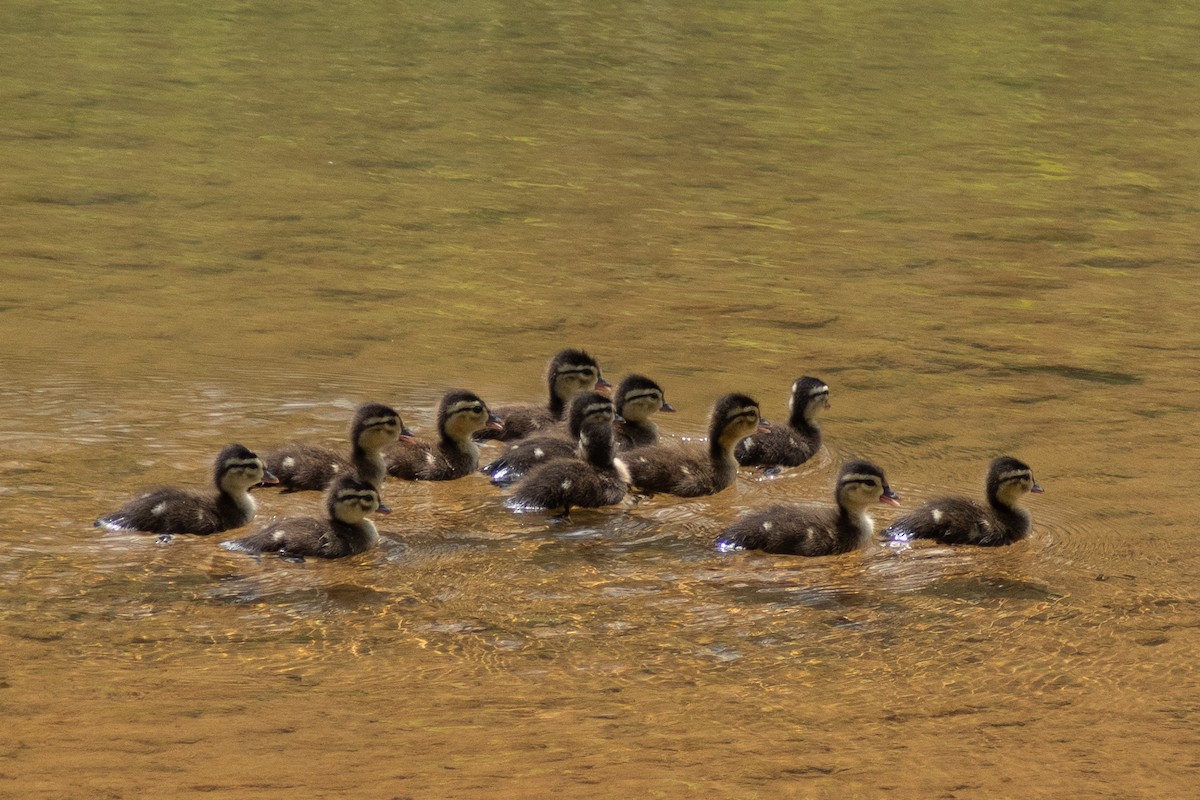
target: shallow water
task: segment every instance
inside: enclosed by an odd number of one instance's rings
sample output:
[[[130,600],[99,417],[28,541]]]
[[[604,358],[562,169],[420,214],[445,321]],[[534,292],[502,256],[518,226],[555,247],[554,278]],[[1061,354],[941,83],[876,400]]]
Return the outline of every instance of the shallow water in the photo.
[[[11,730],[0,747],[0,795],[19,797],[176,795],[450,797],[479,796],[820,797],[1185,796],[1195,784],[1200,545],[1194,540],[1200,307],[1194,291],[1200,184],[1200,13],[1191,4],[1002,4],[986,10],[939,4],[381,4],[84,4],[17,4],[1,37],[0,332],[6,345],[0,395],[0,709]],[[821,455],[773,480],[745,470],[734,488],[708,499],[656,499],[559,523],[510,512],[481,475],[448,484],[389,484],[381,547],[345,562],[296,564],[226,553],[211,539],[97,532],[90,522],[148,484],[205,485],[214,453],[230,440],[261,449],[295,437],[337,446],[358,402],[389,401],[423,434],[444,389],[468,385],[493,402],[541,398],[545,360],[564,345],[588,347],[611,379],[636,370],[657,378],[680,413],[659,422],[669,437],[701,437],[712,400],[734,389],[758,396],[768,417],[784,418],[790,381],[813,373],[833,389]],[[866,456],[885,468],[906,509],[943,492],[979,495],[986,461],[1002,452],[1028,460],[1047,493],[1031,499],[1033,538],[1000,550],[878,545],[854,555],[816,560],[716,551],[712,539],[740,511],[780,499],[826,502],[839,463]],[[259,521],[318,511],[318,496],[261,491]]]

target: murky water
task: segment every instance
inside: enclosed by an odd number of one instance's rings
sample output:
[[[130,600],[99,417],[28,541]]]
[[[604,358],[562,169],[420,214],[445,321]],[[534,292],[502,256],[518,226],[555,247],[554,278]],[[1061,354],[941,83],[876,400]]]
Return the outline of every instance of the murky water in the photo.
[[[183,795],[445,797],[822,797],[1185,796],[1196,786],[1200,545],[1195,542],[1200,305],[1195,287],[1200,219],[1200,13],[1193,4],[950,4],[608,3],[109,4],[15,2],[0,33],[1,198],[0,565],[0,795],[18,797]],[[612,379],[634,370],[656,377],[681,413],[661,423],[671,437],[701,436],[712,399],[734,389],[758,396],[768,416],[783,417],[791,379],[817,374],[833,387],[822,455],[772,481],[746,470],[731,491],[694,501],[663,498],[558,524],[508,511],[483,477],[439,485],[390,483],[381,547],[346,562],[295,564],[224,553],[212,539],[99,533],[90,522],[148,484],[203,485],[219,446],[235,440],[260,449],[295,437],[337,445],[358,402],[385,400],[426,433],[442,390],[467,385],[493,402],[541,398],[544,361],[566,344],[591,349]],[[826,501],[839,462],[865,455],[883,466],[908,507],[946,490],[978,496],[987,459],[1003,452],[1028,460],[1048,493],[1033,499],[1033,539],[1001,550],[877,546],[858,555],[812,560],[714,551],[712,537],[742,510],[780,499]],[[260,492],[261,519],[318,511],[319,497]]]

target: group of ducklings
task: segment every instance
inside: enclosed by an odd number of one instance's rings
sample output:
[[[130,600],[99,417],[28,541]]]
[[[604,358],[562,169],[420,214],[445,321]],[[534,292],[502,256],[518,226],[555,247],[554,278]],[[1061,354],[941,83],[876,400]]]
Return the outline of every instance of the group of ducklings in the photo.
[[[370,514],[388,512],[380,493],[387,475],[406,480],[452,480],[479,471],[480,441],[500,440],[506,449],[482,469],[497,486],[516,485],[507,502],[514,510],[551,509],[566,517],[573,507],[594,508],[621,503],[630,492],[694,497],[713,494],[733,484],[740,465],[777,470],[807,462],[821,447],[820,415],[829,407],[829,386],[814,377],[802,377],[791,385],[788,424],[774,427],[761,418],[757,402],[738,392],[720,397],[711,412],[706,448],[660,442],[653,414],[674,411],[657,382],[636,374],[623,379],[613,395],[595,359],[580,349],[561,350],[548,364],[549,403],[491,408],[473,392],[456,389],[445,394],[438,407],[436,442],[418,440],[393,408],[374,402],[359,407],[351,423],[349,457],[304,443],[289,444],[260,456],[235,443],[219,453],[214,469],[215,497],[173,488],[154,489],[95,522],[100,527],[165,534],[210,534],[247,525],[256,513],[251,488],[277,484],[287,491],[326,489],[326,518],[286,518],[243,538],[222,542],[226,549],[248,553],[279,552],[287,556],[335,558],[365,552],[379,540]],[[748,514],[724,529],[716,541],[721,550],[749,549],[809,556],[843,553],[865,546],[875,532],[869,510],[875,503],[900,505],[881,468],[867,461],[854,460],[840,467],[834,491],[835,508],[778,504]],[[1006,545],[1029,535],[1032,517],[1022,504],[1025,494],[1042,492],[1027,464],[1006,455],[991,462],[986,481],[986,505],[958,497],[941,498],[895,520],[882,534],[892,540],[928,538],[951,544]]]

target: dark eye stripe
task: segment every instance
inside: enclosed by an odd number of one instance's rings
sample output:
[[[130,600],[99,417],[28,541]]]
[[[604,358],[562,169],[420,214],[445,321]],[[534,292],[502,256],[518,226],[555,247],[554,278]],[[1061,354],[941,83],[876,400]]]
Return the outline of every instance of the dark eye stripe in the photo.
[[[881,485],[879,477],[864,475],[848,475],[842,478],[842,484],[862,484],[877,487]]]
[[[344,502],[353,500],[356,501],[377,501],[377,494],[373,492],[367,492],[355,490],[346,490],[338,494],[338,502]]]

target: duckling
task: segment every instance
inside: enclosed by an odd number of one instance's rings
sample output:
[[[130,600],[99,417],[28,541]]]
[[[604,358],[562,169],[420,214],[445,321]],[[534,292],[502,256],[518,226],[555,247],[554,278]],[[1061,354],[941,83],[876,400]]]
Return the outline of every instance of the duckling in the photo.
[[[748,437],[740,442],[735,451],[735,457],[740,465],[770,467],[797,466],[807,461],[820,449],[822,433],[819,424],[819,415],[830,407],[828,399],[829,387],[820,379],[804,376],[793,382],[789,399],[789,416],[788,425],[775,427],[768,433]]]
[[[1027,493],[1043,493],[1042,487],[1035,481],[1030,467],[1016,458],[1004,456],[991,461],[986,480],[987,507],[965,498],[951,497],[935,500],[896,520],[882,532],[885,538],[902,541],[917,538],[931,538],[947,544],[969,544],[987,546],[1007,545],[1026,537],[1033,526],[1030,512],[1020,504]]]
[[[382,454],[384,448],[397,440],[400,435],[412,435],[393,408],[379,403],[368,403],[361,406],[354,415],[350,430],[351,453],[349,459],[326,448],[300,443],[291,443],[266,455],[267,468],[277,475],[283,491],[318,490],[326,488],[337,474],[351,472],[378,487],[386,477],[387,467]]]
[[[239,444],[230,444],[221,450],[215,460],[213,480],[218,490],[217,496],[208,496],[176,488],[159,488],[137,497],[119,510],[96,520],[94,524],[114,531],[133,530],[164,534],[186,533],[208,535],[247,524],[255,515],[256,505],[248,491],[256,485],[278,483],[277,478],[266,469],[262,460],[253,452]]]
[[[839,472],[834,494],[837,505],[836,509],[806,507],[797,505],[776,505],[748,515],[726,528],[718,537],[717,544],[721,550],[754,549],[772,553],[812,556],[833,555],[852,551],[865,546],[873,533],[873,521],[868,512],[869,507],[876,502],[899,506],[899,497],[890,488],[883,471],[870,462],[858,460],[847,463]]]
[[[379,539],[377,529],[367,515],[377,512],[389,514],[390,510],[382,504],[376,485],[347,472],[335,477],[326,496],[327,520],[309,517],[282,519],[247,537],[223,542],[220,546],[231,551],[249,553],[278,552],[286,556],[301,558],[305,557],[338,558],[362,553],[372,548]]]
[[[510,506],[519,510],[538,509],[563,509],[559,517],[567,520],[572,507],[596,508],[619,503],[625,497],[629,483],[629,473],[619,461],[614,460],[615,446],[613,427],[610,421],[599,415],[590,418],[585,422],[580,433],[579,446],[583,459],[559,458],[537,465],[521,480],[509,501]]]
[[[616,424],[616,440],[619,451],[657,444],[659,436],[657,426],[650,417],[659,411],[673,413],[677,410],[665,400],[663,391],[659,385],[647,377],[634,374],[626,377],[618,384],[614,400],[617,414],[624,420]]]
[[[437,444],[417,441],[410,436],[402,436],[399,442],[388,447],[386,453],[388,474],[407,480],[448,480],[460,478],[475,471],[479,462],[479,447],[472,439],[472,434],[484,429],[500,429],[502,424],[477,395],[469,391],[460,389],[447,392],[440,401],[437,420],[439,439]]]
[[[504,422],[503,430],[484,429],[476,434],[477,439],[515,440],[562,420],[568,403],[579,392],[611,388],[611,384],[602,377],[600,368],[595,359],[582,350],[571,348],[562,350],[554,356],[549,365],[547,375],[549,390],[549,401],[547,406],[513,405],[499,407],[494,411]]]
[[[592,420],[601,420],[611,426],[615,418],[614,403],[606,394],[590,391],[577,394],[571,402],[567,428],[564,432],[556,426],[513,443],[506,452],[484,467],[483,471],[491,476],[491,483],[500,486],[507,486],[538,464],[543,463],[554,458],[584,458],[579,445],[580,436],[584,426]]]
[[[758,403],[744,394],[729,394],[719,399],[711,413],[707,454],[675,446],[659,445],[635,448],[622,454],[620,459],[629,469],[634,487],[648,494],[663,492],[686,497],[714,494],[733,483],[738,467],[733,454],[735,446],[741,439],[758,431],[770,430],[769,425],[760,419]]]

